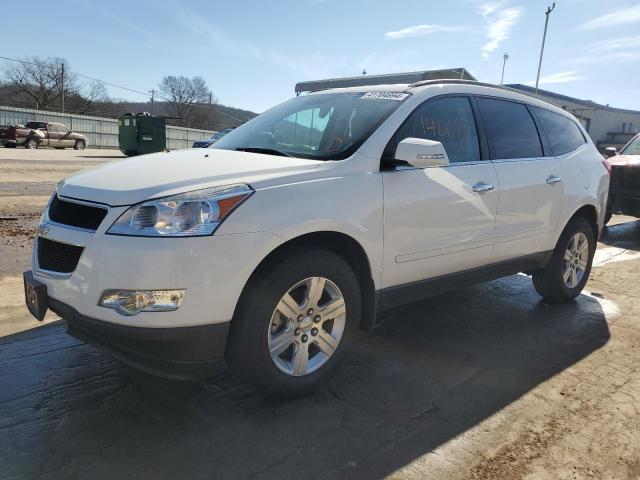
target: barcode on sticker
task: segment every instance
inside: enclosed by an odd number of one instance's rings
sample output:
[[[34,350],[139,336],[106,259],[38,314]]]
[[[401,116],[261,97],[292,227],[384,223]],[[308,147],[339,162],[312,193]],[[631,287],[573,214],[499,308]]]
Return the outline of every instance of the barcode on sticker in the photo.
[[[377,99],[394,100],[399,101],[403,100],[410,95],[406,93],[396,92],[367,92],[360,98]]]

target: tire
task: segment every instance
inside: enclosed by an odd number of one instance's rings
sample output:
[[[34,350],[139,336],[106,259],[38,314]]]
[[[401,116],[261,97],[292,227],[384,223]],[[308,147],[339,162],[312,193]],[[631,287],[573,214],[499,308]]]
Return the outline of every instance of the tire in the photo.
[[[17,144],[15,143],[7,143],[6,145],[5,143],[5,148],[16,148],[17,146]]]
[[[291,397],[307,394],[317,389],[333,375],[343,360],[354,337],[361,315],[361,296],[359,282],[351,267],[339,256],[327,250],[312,248],[305,251],[298,249],[285,253],[270,261],[245,289],[233,319],[225,356],[230,367],[244,382],[269,395],[280,397]],[[308,299],[310,290],[323,282],[316,279],[325,279],[318,306]],[[289,294],[289,304],[294,308],[282,307],[284,294]],[[333,318],[336,312],[323,314],[330,307],[340,312]],[[342,309],[339,301],[340,295],[343,301]],[[287,316],[278,313],[287,310]]]
[[[74,146],[74,150],[84,150],[86,146],[86,142],[83,140],[77,140]]]
[[[548,265],[542,270],[533,273],[532,277],[535,290],[546,300],[552,302],[565,302],[575,299],[582,291],[588,280],[596,247],[596,241],[592,227],[584,217],[577,217],[569,222],[559,239]],[[574,252],[581,249],[582,241],[586,241],[586,252],[577,256]],[[576,272],[575,278],[569,271],[568,280],[564,280],[568,269]]]
[[[25,141],[25,148],[28,149],[37,149],[39,146],[39,142],[37,138],[33,137],[29,138]]]

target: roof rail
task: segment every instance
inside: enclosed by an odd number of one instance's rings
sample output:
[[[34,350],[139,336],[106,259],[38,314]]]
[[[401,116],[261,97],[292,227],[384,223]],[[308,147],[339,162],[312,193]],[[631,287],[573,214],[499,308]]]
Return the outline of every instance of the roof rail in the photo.
[[[537,95],[521,90],[507,86],[494,84],[472,80],[458,79],[443,79],[439,80],[428,80],[416,82],[408,85],[407,89],[428,85],[443,84],[464,84],[488,87],[506,91],[544,100],[541,95]]]
[[[474,80],[460,79],[437,79],[435,80],[425,80],[416,82],[409,84],[407,88],[413,88],[426,85],[437,84],[467,84],[479,86],[485,86],[495,88],[507,89],[502,86]]]

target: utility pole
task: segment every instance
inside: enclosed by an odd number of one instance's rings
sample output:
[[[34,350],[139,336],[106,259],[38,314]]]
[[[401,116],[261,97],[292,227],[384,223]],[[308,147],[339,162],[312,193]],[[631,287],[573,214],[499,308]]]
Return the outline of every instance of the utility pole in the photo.
[[[65,94],[64,79],[65,67],[64,63],[62,63],[61,68],[61,112],[64,113],[65,111]]]
[[[151,113],[153,116],[154,112],[154,98],[155,90],[151,90]]]
[[[503,85],[504,79],[504,75],[505,71],[506,63],[509,58],[509,56],[507,52],[505,52],[503,56],[503,63],[501,79],[500,85]]]
[[[541,49],[538,68],[536,81],[535,92],[536,96],[538,93],[538,87],[539,81],[544,50],[547,30],[549,18],[550,13],[555,9],[555,1],[552,6],[548,7],[545,13],[546,17]]]

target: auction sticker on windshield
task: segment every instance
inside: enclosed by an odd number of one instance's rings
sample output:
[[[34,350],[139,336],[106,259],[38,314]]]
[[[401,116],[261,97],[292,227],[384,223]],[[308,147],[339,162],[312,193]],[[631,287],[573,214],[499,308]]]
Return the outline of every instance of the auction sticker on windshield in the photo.
[[[361,98],[379,99],[390,100],[395,100],[399,101],[403,100],[409,96],[409,94],[400,92],[366,92]]]

